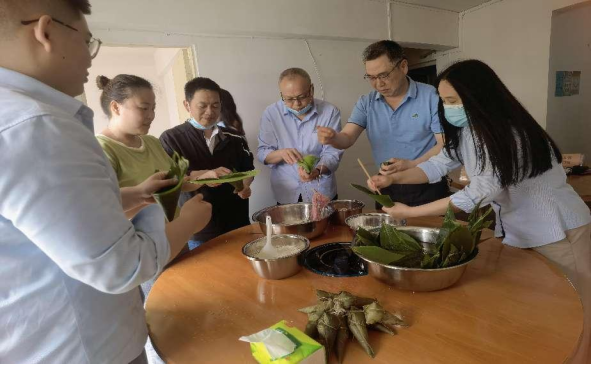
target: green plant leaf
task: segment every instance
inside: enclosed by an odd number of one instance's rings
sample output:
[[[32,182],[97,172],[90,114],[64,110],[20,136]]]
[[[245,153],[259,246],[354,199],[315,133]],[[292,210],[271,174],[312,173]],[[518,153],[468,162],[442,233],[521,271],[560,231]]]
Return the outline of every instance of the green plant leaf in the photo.
[[[388,208],[394,206],[394,202],[392,200],[389,195],[379,195],[360,185],[354,184],[349,184],[353,187],[362,192],[366,194],[371,198],[380,204]]]
[[[243,180],[237,180],[239,181],[230,182],[230,184],[234,187],[236,192],[239,192],[243,190],[244,189],[244,185]],[[233,173],[240,173],[234,168],[232,169]]]
[[[380,246],[379,240],[379,236],[372,233],[361,227],[357,229],[356,233],[356,237],[361,246]]]
[[[310,174],[312,170],[313,170],[320,159],[319,157],[312,155],[305,155],[302,160],[298,161],[298,165],[300,166],[305,170],[307,174]]]
[[[213,179],[190,180],[189,183],[200,184],[216,184],[229,183],[239,181],[249,177],[255,177],[259,172],[259,170],[252,170],[250,171],[233,173],[223,176],[219,178]]]
[[[166,187],[153,194],[153,196],[158,204],[162,207],[168,220],[173,221],[177,209],[177,205],[181,191],[181,187],[184,182],[184,178],[188,170],[189,162],[178,153],[174,151],[172,158],[171,166],[166,176],[167,179],[177,177],[178,181],[177,185],[170,187]]]
[[[390,263],[389,265],[394,266],[406,267],[411,268],[416,268],[421,266],[422,260],[424,256],[424,253],[415,251],[416,252],[411,252],[399,259]]]
[[[397,253],[392,252],[380,247],[374,246],[356,246],[351,248],[355,253],[369,260],[383,264],[387,265],[392,262],[396,261],[404,257],[404,255]]]
[[[403,254],[405,256],[411,253],[423,253],[423,248],[414,238],[407,234],[396,229],[394,226],[383,223],[380,232],[380,243],[381,247],[394,252]]]

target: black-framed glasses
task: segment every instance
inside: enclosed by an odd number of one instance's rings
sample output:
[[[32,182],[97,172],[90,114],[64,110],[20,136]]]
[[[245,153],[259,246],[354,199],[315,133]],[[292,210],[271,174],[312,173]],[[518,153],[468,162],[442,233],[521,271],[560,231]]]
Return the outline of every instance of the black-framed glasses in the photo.
[[[91,37],[89,41],[86,41],[89,51],[92,60],[96,57],[102,44],[101,40],[97,38]],[[79,32],[79,30],[57,19],[52,18],[53,21],[61,25],[77,32]],[[34,19],[32,20],[21,21],[21,25],[27,25],[32,24],[39,21],[41,19]]]
[[[298,96],[296,97],[284,98],[281,92],[280,91],[281,100],[288,103],[293,103],[297,101],[302,102],[306,100],[311,97],[312,91],[312,84],[307,94]]]
[[[399,64],[405,59],[401,58],[395,65],[392,70],[387,73],[383,73],[375,76],[373,76],[366,74],[364,75],[364,79],[370,82],[374,82],[377,80],[383,81],[387,80],[390,75],[394,70],[398,68]]]

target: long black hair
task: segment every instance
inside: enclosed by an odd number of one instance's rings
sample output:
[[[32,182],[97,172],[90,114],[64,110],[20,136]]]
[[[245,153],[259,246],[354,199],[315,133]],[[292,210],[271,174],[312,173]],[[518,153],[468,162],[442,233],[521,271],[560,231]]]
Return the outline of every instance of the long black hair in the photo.
[[[514,185],[525,179],[537,176],[552,168],[553,160],[561,162],[561,153],[553,140],[513,95],[489,66],[479,60],[467,60],[453,64],[441,73],[436,80],[436,85],[445,80],[455,89],[462,101],[475,142],[475,148],[481,173],[486,165],[490,165],[503,188]],[[462,129],[452,125],[445,118],[442,100],[439,101],[438,112],[444,134],[444,148],[450,156],[455,156],[462,163],[462,157],[457,153]]]
[[[244,136],[245,134],[242,118],[240,116],[237,111],[237,107],[232,96],[228,91],[224,89],[220,89],[220,96],[222,108],[221,109],[221,120],[225,122],[225,125],[234,129],[241,135]]]

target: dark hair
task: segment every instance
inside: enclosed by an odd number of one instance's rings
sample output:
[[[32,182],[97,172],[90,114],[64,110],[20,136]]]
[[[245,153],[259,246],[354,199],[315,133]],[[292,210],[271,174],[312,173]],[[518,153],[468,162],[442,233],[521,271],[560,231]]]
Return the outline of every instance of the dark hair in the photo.
[[[88,0],[0,0],[0,39],[5,38],[10,38],[12,33],[21,26],[20,21],[30,19],[24,19],[34,14],[48,15],[65,22],[69,22],[75,19],[79,19],[81,14],[88,15],[91,13],[91,6]]]
[[[395,64],[402,59],[406,59],[406,56],[402,47],[397,43],[393,41],[389,40],[383,40],[374,43],[370,45],[364,50],[363,55],[363,62],[365,63],[368,61],[374,60],[386,54],[388,58],[393,64]]]
[[[91,6],[89,0],[61,0],[63,1],[67,4],[68,8],[73,11],[77,11],[85,15],[90,15],[91,13]],[[51,0],[54,1],[56,0]]]
[[[202,90],[208,90],[216,92],[220,94],[221,89],[219,85],[211,79],[203,77],[197,77],[187,82],[184,88],[185,96],[186,101],[191,101],[196,92]]]
[[[228,91],[224,89],[220,89],[221,109],[221,120],[225,122],[225,125],[234,129],[241,135],[244,136],[245,132],[243,127],[243,123],[242,119],[238,113],[236,105],[232,96]]]
[[[312,83],[310,76],[304,69],[300,68],[293,67],[285,70],[280,74],[278,82],[279,83],[285,78],[293,78],[297,76],[301,77],[307,81],[310,86]]]
[[[120,74],[111,80],[105,76],[101,75],[97,76],[96,83],[98,87],[102,92],[100,98],[101,107],[104,113],[111,119],[111,114],[110,105],[113,100],[121,104],[127,99],[133,96],[135,91],[138,89],[145,88],[152,90],[153,88],[151,83],[143,78],[134,75]]]
[[[513,95],[489,66],[479,60],[468,60],[452,64],[437,77],[437,84],[445,80],[455,89],[462,101],[475,142],[475,148],[480,168],[482,172],[486,165],[490,165],[504,189],[525,179],[537,176],[552,168],[553,159],[561,162],[561,153],[553,140]],[[442,100],[439,101],[438,112],[444,135],[444,147],[450,156],[455,155],[462,164],[462,157],[457,153],[462,129],[449,123],[445,118]]]

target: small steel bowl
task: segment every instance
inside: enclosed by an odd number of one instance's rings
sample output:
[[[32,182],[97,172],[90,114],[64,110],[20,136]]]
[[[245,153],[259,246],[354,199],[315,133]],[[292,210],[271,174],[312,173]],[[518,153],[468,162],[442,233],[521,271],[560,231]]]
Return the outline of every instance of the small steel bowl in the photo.
[[[329,218],[335,209],[329,206],[325,207],[321,213],[321,219],[317,221],[311,221],[312,203],[296,203],[267,207],[253,214],[252,220],[259,223],[260,228],[263,233],[266,233],[266,215],[271,216],[272,222],[272,234],[294,234],[303,236],[309,239],[317,237],[325,232]]]
[[[365,205],[363,202],[356,200],[337,200],[329,202],[329,204],[335,211],[330,219],[330,223],[334,225],[346,225],[346,219],[351,216],[362,213],[362,211]]]
[[[309,248],[310,244],[309,240],[303,236],[283,234],[284,235],[272,235],[272,245],[278,249],[287,246],[294,246],[298,247],[297,252],[271,259],[265,259],[257,258],[257,254],[261,251],[266,242],[266,237],[262,237],[247,243],[243,246],[242,251],[243,255],[250,261],[253,268],[258,275],[263,278],[277,280],[286,278],[294,275],[300,271],[301,268],[299,256]]]
[[[445,268],[435,269],[408,268],[381,264],[357,255],[367,263],[369,275],[390,285],[399,289],[420,292],[424,292],[440,290],[451,286],[457,282],[463,275],[469,263],[473,261],[478,253],[477,249],[468,260],[461,264]],[[428,251],[434,247],[440,229],[436,228],[429,228],[408,226],[410,227],[397,227],[397,229],[406,233],[413,237],[423,245],[424,250]],[[355,236],[352,242],[352,246],[357,246],[358,242]],[[377,234],[381,228],[376,228],[369,231]]]
[[[363,213],[361,214],[353,215],[345,219],[345,224],[349,227],[353,234],[355,234],[358,228],[361,227],[367,230],[382,226],[383,223],[385,223],[396,226],[406,226],[406,220],[398,220],[385,213]]]

